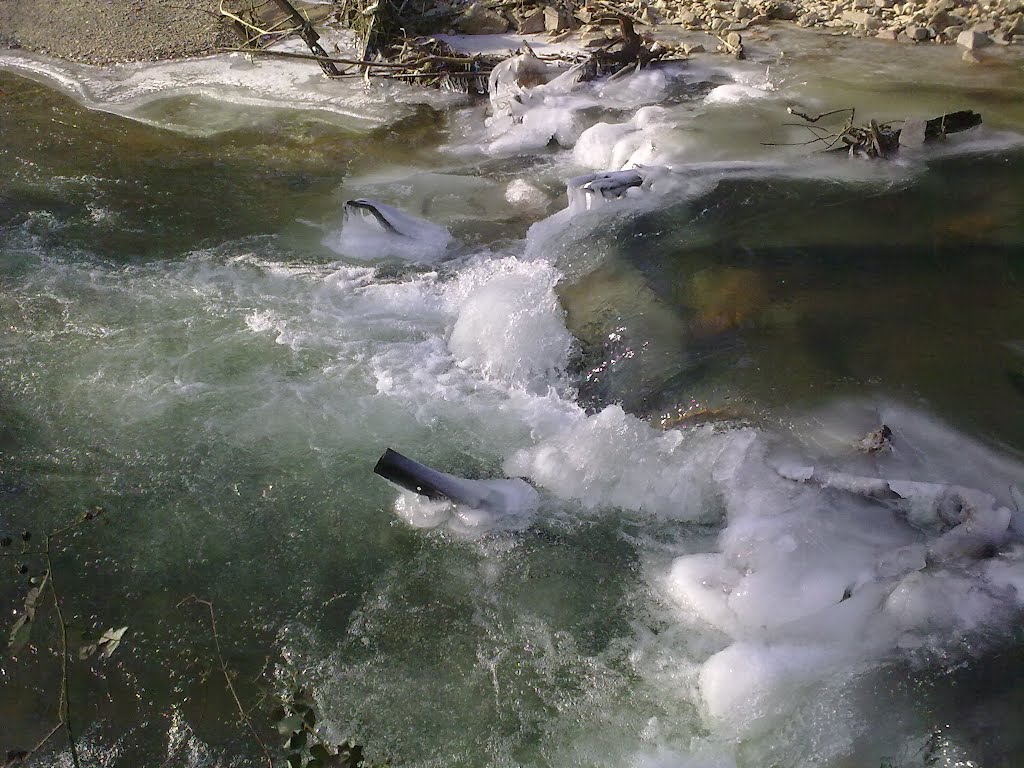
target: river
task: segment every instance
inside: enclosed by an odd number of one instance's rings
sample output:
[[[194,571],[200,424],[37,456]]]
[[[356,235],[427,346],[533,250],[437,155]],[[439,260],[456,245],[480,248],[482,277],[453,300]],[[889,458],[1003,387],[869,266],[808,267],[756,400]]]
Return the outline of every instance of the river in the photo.
[[[520,124],[489,117],[483,101],[395,84],[326,81],[308,64],[221,58],[100,70],[7,51],[0,58],[0,530],[28,550],[90,509],[103,512],[52,541],[53,573],[71,646],[70,711],[83,765],[255,766],[262,755],[224,683],[222,659],[258,734],[277,751],[271,708],[298,685],[314,700],[323,742],[358,741],[370,759],[396,766],[585,766],[688,767],[1018,765],[1023,758],[1024,654],[1024,150],[1024,79],[1019,56],[968,66],[955,50],[774,31],[747,41],[748,61],[708,57],[531,101]],[[813,112],[855,106],[858,123],[977,110],[983,126],[884,163],[818,153],[786,106]],[[29,750],[56,724],[61,685],[57,615],[45,600],[27,649],[0,661],[0,747]],[[526,477],[540,503],[506,516],[421,499],[371,472],[386,447],[463,478]],[[451,242],[410,243],[342,222],[345,200],[376,199],[451,231]],[[631,163],[673,169],[618,201],[566,208],[566,179]],[[12,626],[43,558],[5,556],[0,603]],[[111,656],[78,660],[77,647],[123,625],[129,629]],[[35,765],[72,765],[63,731],[32,756]],[[860,441],[886,424],[892,445],[869,453]]]

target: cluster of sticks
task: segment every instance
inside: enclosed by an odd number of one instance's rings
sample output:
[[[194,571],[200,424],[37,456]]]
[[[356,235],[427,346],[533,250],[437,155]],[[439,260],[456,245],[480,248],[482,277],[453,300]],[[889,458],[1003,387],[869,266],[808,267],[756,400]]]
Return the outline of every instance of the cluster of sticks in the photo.
[[[312,25],[313,20],[304,16],[287,0],[248,0],[246,7],[234,11],[225,7],[225,0],[220,1],[220,14],[233,22],[242,34],[241,45],[229,50],[276,57],[317,61],[328,78],[377,77],[398,79],[462,91],[475,90],[486,92],[487,76],[500,57],[459,55],[439,40],[405,37],[401,18],[409,0],[397,7],[391,0],[348,0],[333,12],[338,22],[354,32],[361,42],[362,55],[358,58],[331,56],[324,50]],[[293,35],[301,37],[310,50],[309,54],[274,50],[268,47]]]
[[[963,131],[981,124],[981,115],[970,110],[963,110],[947,114],[925,121],[899,121],[880,123],[872,118],[867,125],[854,125],[855,109],[849,108],[834,110],[813,116],[789,106],[786,111],[805,122],[786,125],[804,128],[814,136],[809,141],[784,144],[790,146],[802,146],[822,144],[822,151],[837,151],[869,158],[889,158],[896,154],[901,146],[912,146],[923,143],[942,140],[949,134]],[[849,115],[841,129],[830,128],[817,123],[824,118],[844,114]],[[764,145],[779,145],[770,143]]]
[[[337,7],[324,6],[335,22],[356,34],[362,54],[357,58],[332,57],[321,46],[311,18],[303,15],[287,0],[242,0],[242,7],[226,8],[225,3],[232,0],[220,0],[220,13],[234,23],[242,35],[241,46],[229,50],[276,57],[315,60],[329,78],[353,77],[393,79],[460,92],[487,93],[490,71],[505,57],[492,55],[461,55],[436,38],[410,36],[419,23],[426,23],[418,6],[427,0],[403,0],[399,6],[392,0],[346,0]],[[633,27],[633,18],[619,13],[613,20],[619,23],[619,36],[589,56],[597,75],[616,72],[632,65],[639,67],[664,57],[671,50],[658,45],[648,46]],[[301,36],[311,53],[302,53],[273,50],[269,46],[293,35]],[[556,56],[551,58],[576,61],[573,57]]]

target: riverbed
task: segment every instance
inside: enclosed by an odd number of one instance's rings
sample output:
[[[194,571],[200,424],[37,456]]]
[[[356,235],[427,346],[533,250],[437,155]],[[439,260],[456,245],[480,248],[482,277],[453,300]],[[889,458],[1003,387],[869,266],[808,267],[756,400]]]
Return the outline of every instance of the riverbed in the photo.
[[[1024,80],[1019,57],[971,66],[954,51],[774,30],[746,41],[748,61],[707,56],[533,99],[519,122],[498,119],[479,98],[388,83],[324,80],[315,65],[226,57],[98,69],[16,52],[0,53],[0,533],[29,548],[91,509],[103,512],[53,542],[53,572],[73,644],[93,642],[108,628],[129,627],[113,654],[70,663],[70,701],[79,752],[90,765],[253,766],[262,755],[224,684],[222,658],[259,735],[275,750],[274,701],[301,686],[318,707],[317,736],[330,745],[351,739],[391,766],[834,766],[1013,765],[1019,763],[1024,536]],[[824,153],[786,107],[818,112],[855,106],[857,122],[927,118],[964,108],[982,113],[983,126],[882,162]],[[55,612],[44,608],[28,650],[0,665],[0,747],[29,750],[55,725],[61,682]],[[540,502],[507,517],[422,499],[373,475],[374,462],[388,447],[462,478],[526,477]],[[353,228],[342,209],[350,198],[375,199],[450,231],[451,241],[409,244]],[[569,206],[567,179],[626,166],[669,169],[622,198]],[[12,618],[44,566],[28,554],[0,580],[0,606]],[[66,738],[59,732],[35,755],[35,765],[71,765]],[[879,451],[861,441],[884,424],[892,437]],[[220,657],[205,607],[191,596],[214,604]]]

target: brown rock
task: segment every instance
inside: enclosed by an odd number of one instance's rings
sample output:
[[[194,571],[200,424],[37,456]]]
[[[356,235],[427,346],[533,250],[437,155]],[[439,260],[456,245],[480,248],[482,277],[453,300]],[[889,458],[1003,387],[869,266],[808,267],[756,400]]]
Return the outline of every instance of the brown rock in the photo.
[[[1017,36],[1024,35],[1024,14],[1018,14],[1005,22],[1004,23],[1002,30],[1008,34]]]
[[[538,8],[527,14],[519,20],[518,29],[518,34],[537,34],[545,31],[545,19],[543,9]]]
[[[797,19],[798,11],[796,5],[786,0],[781,0],[772,4],[767,14],[770,19],[791,21]]]
[[[571,20],[569,14],[562,8],[549,6],[544,9],[545,30],[549,32],[556,33],[570,29],[571,25]]]
[[[845,11],[842,15],[842,20],[866,29],[877,29],[882,26],[881,21],[876,17],[864,11]]]
[[[991,41],[985,33],[975,29],[965,30],[959,34],[956,40],[957,44],[965,48],[970,51],[989,45]]]
[[[504,16],[487,8],[483,2],[475,2],[467,8],[465,12],[456,20],[455,25],[460,32],[473,35],[482,34],[498,34],[506,32],[509,27],[509,22]]]

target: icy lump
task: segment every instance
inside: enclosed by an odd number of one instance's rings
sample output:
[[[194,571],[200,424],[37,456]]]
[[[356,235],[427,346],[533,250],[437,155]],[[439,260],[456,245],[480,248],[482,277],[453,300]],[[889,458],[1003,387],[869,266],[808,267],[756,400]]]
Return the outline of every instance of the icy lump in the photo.
[[[934,482],[934,472],[916,468],[903,456],[874,455],[818,456],[813,464],[794,463],[769,435],[760,435],[731,466],[721,485],[728,523],[719,536],[718,551],[677,557],[663,578],[664,594],[686,624],[720,633],[726,642],[700,666],[698,688],[705,715],[721,732],[748,735],[765,732],[799,705],[800,697],[896,659],[939,656],[953,663],[964,653],[983,652],[987,643],[1005,635],[1024,606],[1024,549],[1021,545],[1022,515],[1009,491],[1023,470],[977,445],[964,445],[964,437],[931,424],[903,437],[915,440],[913,452],[927,457],[932,441],[938,454],[950,444],[964,446],[964,462],[978,484]],[[841,465],[849,463],[860,469],[874,461],[878,475],[846,471]]]

